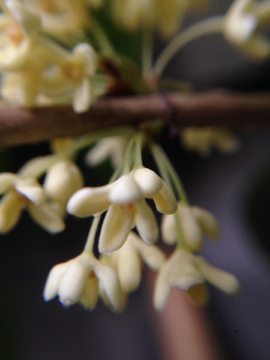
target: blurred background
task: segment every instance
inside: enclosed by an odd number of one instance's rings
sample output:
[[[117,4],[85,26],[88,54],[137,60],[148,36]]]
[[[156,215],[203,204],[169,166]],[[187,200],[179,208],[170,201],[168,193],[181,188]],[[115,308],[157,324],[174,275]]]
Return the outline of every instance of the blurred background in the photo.
[[[43,287],[48,273],[52,266],[76,256],[83,248],[91,220],[69,219],[64,233],[52,237],[36,226],[25,213],[18,226],[8,235],[1,236],[0,247],[0,360],[116,360],[179,360],[161,352],[163,339],[155,327],[162,325],[149,308],[151,301],[149,275],[145,280],[138,291],[130,296],[127,308],[123,314],[113,314],[100,303],[95,311],[89,312],[77,305],[67,309],[61,306],[56,299],[48,303],[44,302],[42,297]],[[211,288],[211,301],[204,314],[210,322],[220,343],[222,354],[232,360],[269,360],[270,356],[270,290],[269,231],[270,215],[270,129],[252,128],[238,134],[242,145],[237,153],[228,155],[215,152],[209,157],[200,157],[181,148],[178,139],[163,145],[172,159],[183,181],[192,204],[200,206],[214,213],[220,223],[222,234],[221,240],[214,244],[205,241],[203,254],[210,263],[235,274],[239,278],[242,289],[238,297],[230,297]],[[270,62],[256,63],[245,57],[226,43],[221,35],[213,35],[195,41],[183,49],[171,62],[165,75],[170,78],[188,81],[201,90],[221,88],[245,91],[256,91],[269,90]],[[20,166],[31,157],[49,153],[48,144],[3,150],[0,159],[1,171],[17,171]],[[96,170],[84,168],[86,183],[92,185],[103,183],[109,172],[107,163],[103,168],[105,175]],[[212,0],[208,14],[222,14],[227,10],[232,1]],[[127,53],[131,54],[136,48],[138,39],[135,35],[133,43],[127,40]],[[155,51],[157,55],[164,45],[160,40],[156,39]],[[194,22],[198,17],[192,16],[187,19],[185,25]],[[192,360],[210,360],[202,354]],[[184,320],[178,326],[183,328],[188,325]],[[83,167],[83,155],[79,160]],[[146,155],[146,162],[152,161]],[[112,37],[118,34],[116,29]]]

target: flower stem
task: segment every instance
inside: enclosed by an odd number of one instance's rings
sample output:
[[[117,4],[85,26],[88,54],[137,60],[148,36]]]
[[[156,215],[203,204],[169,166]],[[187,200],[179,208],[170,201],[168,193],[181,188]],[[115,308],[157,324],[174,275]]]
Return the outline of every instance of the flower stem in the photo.
[[[146,79],[149,77],[151,68],[152,66],[152,62],[153,42],[153,27],[148,25],[146,25],[143,30],[142,37],[142,51],[141,56],[142,56],[141,60],[142,68],[142,74],[144,79]]]
[[[142,149],[145,137],[145,134],[141,132],[136,136],[134,155],[134,158],[133,169],[135,169],[143,165],[142,156]]]
[[[96,234],[98,226],[100,219],[100,217],[94,217],[93,221],[92,222],[91,226],[86,242],[83,252],[84,253],[92,253],[93,251],[93,250],[95,239]]]
[[[127,127],[121,127],[117,128],[111,128],[104,130],[96,131],[98,132],[88,134],[80,138],[72,144],[69,148],[54,155],[53,155],[46,161],[36,170],[29,175],[37,179],[41,176],[52,166],[59,161],[67,158],[71,158],[80,150],[89,146],[103,138],[107,137],[116,136],[123,136],[121,135],[129,136],[133,135],[135,131],[134,129]]]
[[[135,145],[137,134],[130,139],[126,148],[124,160],[124,169],[123,173],[126,175],[129,174],[131,166],[131,162],[132,154]]]
[[[171,162],[165,153],[161,146],[157,145],[158,144],[153,144],[152,147],[156,162],[161,164],[162,168],[166,168],[165,172],[166,176],[171,178],[179,199],[185,204],[188,204],[188,198],[183,185],[178,175]],[[167,182],[165,178],[163,179]],[[163,174],[161,175],[164,176]]]
[[[152,70],[153,75],[155,78],[159,78],[167,65],[172,58],[183,46],[201,36],[217,32],[221,32],[223,29],[224,20],[224,16],[215,16],[201,21],[181,32],[172,39],[159,56]]]

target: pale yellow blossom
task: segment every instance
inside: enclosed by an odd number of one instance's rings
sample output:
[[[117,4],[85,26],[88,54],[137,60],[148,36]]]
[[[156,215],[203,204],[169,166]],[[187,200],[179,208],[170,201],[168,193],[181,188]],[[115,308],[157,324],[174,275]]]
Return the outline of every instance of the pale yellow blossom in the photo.
[[[172,35],[180,28],[183,18],[187,11],[199,9],[205,5],[208,1],[200,0],[193,0],[189,1],[177,0],[122,0],[114,0],[112,3],[112,13],[117,24],[121,25],[130,30],[133,31],[146,26],[155,26],[163,37],[167,37]]]
[[[209,127],[201,128],[193,127],[184,128],[181,132],[181,139],[182,143],[187,150],[195,151],[204,156],[209,155],[214,148],[218,150],[226,153],[230,153],[238,150],[239,146],[239,141],[235,135],[234,135],[227,129],[219,127]]]
[[[174,216],[178,217],[181,229],[181,240],[190,250],[194,251],[198,251],[202,248],[203,242],[203,234],[206,234],[209,238],[214,240],[219,237],[219,227],[217,222],[214,216],[209,212],[199,207],[187,205],[179,202],[177,213],[174,215],[164,215],[162,221],[161,228],[162,238],[166,244],[176,244],[177,240],[176,220]]]
[[[150,207],[145,200],[145,198],[152,198],[154,201],[158,210],[163,213],[174,213],[177,207],[176,201],[172,191],[158,175],[149,169],[143,168],[139,168],[128,175],[124,175],[114,182],[105,186],[94,188],[84,188],[75,193],[68,202],[67,211],[79,217],[85,217],[101,213],[108,210],[102,226],[99,243],[99,250],[103,253],[110,253],[121,247],[125,241],[132,227],[136,225],[138,231],[142,239],[148,244],[152,244],[158,239],[158,228],[155,216]]]
[[[101,140],[92,148],[88,152],[85,157],[86,164],[90,166],[94,166],[98,165],[102,162],[109,158],[111,159],[112,164],[116,169],[123,162],[125,151],[128,141],[124,136],[116,136],[114,137],[108,137]]]
[[[177,287],[187,292],[198,305],[204,305],[207,301],[207,292],[205,286],[205,281],[209,282],[216,287],[229,294],[236,294],[239,290],[239,283],[235,276],[229,273],[215,267],[206,262],[202,257],[194,255],[194,254],[186,250],[176,249],[169,259],[165,263],[162,267],[155,283],[154,296],[154,306],[156,310],[160,311],[164,308],[172,287]]]
[[[227,13],[225,18],[224,33],[227,40],[249,55],[259,59],[263,59],[270,55],[270,41],[263,34],[260,29],[260,25],[264,25],[270,19],[270,1],[264,1],[263,2],[252,0],[235,0],[232,4]]]
[[[140,237],[133,232],[130,232],[126,241],[120,249],[114,252],[110,256],[104,255],[101,256],[102,261],[112,266],[116,271],[118,275],[121,286],[125,293],[129,293],[137,289],[141,281],[143,262],[145,262],[153,271],[159,271],[166,259],[166,258],[162,251],[155,245],[150,246],[141,240]]]
[[[115,271],[110,267],[102,263],[95,258],[93,254],[83,253],[75,258],[63,263],[57,265],[53,267],[48,276],[45,286],[43,295],[45,300],[48,301],[58,295],[60,302],[67,306],[75,303],[80,302],[86,307],[90,309],[94,308],[98,299],[99,283],[100,282],[109,300],[112,307],[116,310],[121,310],[123,306],[123,294]]]

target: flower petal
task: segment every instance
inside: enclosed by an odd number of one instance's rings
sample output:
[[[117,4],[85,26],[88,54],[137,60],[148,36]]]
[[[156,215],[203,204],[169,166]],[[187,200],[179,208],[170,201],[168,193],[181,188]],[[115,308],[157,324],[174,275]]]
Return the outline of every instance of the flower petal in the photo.
[[[78,217],[86,217],[91,216],[98,213],[101,213],[107,210],[110,204],[108,197],[110,189],[112,184],[108,185],[94,188],[86,187],[82,189],[77,191],[70,199],[67,204],[67,212],[74,215]]]
[[[48,301],[52,299],[56,296],[57,296],[60,283],[69,265],[69,262],[65,262],[57,265],[53,267],[49,273],[49,274],[46,281],[43,294],[44,301]]]
[[[152,270],[156,271],[160,270],[161,266],[165,263],[166,258],[164,254],[158,247],[154,245],[150,246],[144,242],[133,232],[131,232],[128,238],[128,242],[132,242],[133,247],[137,250],[144,261]]]
[[[155,195],[153,197],[154,202],[158,211],[164,214],[172,214],[176,212],[177,208],[177,202],[172,190],[171,189],[162,179],[163,185],[160,191]]]
[[[94,268],[94,271],[96,276],[100,281],[102,285],[102,287],[105,292],[107,297],[115,310],[120,311],[122,310],[125,304],[123,294],[119,283],[118,278],[114,270],[108,266],[99,262],[97,262]]]
[[[139,187],[133,177],[129,175],[123,175],[117,180],[112,184],[112,190],[110,191],[109,198],[110,202],[115,203],[128,204],[142,199],[143,195]]]
[[[206,279],[208,281],[218,288],[227,293],[229,293],[233,294],[239,292],[240,287],[239,283],[237,279],[234,275],[222,270],[215,267],[209,264],[202,258],[197,256],[196,259],[196,264],[200,271]]]
[[[1,199],[0,206],[0,233],[6,233],[13,229],[15,227],[19,220],[23,209],[25,204],[21,201],[20,196],[16,193],[11,192],[4,195],[5,196]]]
[[[152,210],[146,202],[145,200],[141,200],[141,201],[135,203],[136,209],[136,218],[135,216],[136,226],[138,231],[141,237],[146,243],[151,245],[152,244],[157,241],[159,233],[157,222],[154,214]]]
[[[67,269],[61,280],[58,291],[59,299],[62,303],[72,304],[78,302],[83,295],[86,291],[88,282],[89,274],[91,272],[91,268],[87,262],[85,262],[81,255],[71,261],[70,261]]]
[[[51,206],[49,204],[45,204],[40,206],[35,206],[34,204],[30,203],[26,206],[32,218],[42,227],[49,232],[53,234],[56,233],[63,231],[65,228],[65,223],[62,218],[60,214],[53,210]]]
[[[118,257],[117,268],[117,272],[121,286],[125,293],[129,293],[137,289],[140,283],[141,279],[141,270],[142,266],[140,257],[137,250],[134,247],[129,241],[129,238],[119,251]]]
[[[202,209],[198,207],[194,207],[193,206],[192,211],[203,231],[209,238],[214,240],[218,238],[220,234],[220,232],[218,224],[215,218],[211,213],[206,210]]]
[[[160,191],[163,185],[162,180],[155,172],[147,168],[141,167],[132,172],[133,179],[134,178],[135,179],[141,190],[145,198],[151,198],[159,191]]]
[[[86,291],[82,297],[81,297],[80,301],[83,305],[86,308],[91,310],[95,308],[98,300],[99,292],[98,280],[95,276],[92,278],[88,279],[88,282]]]
[[[99,242],[99,251],[102,253],[108,254],[120,248],[126,240],[131,229],[133,223],[134,217],[134,211],[125,212],[123,208],[120,204],[112,204],[109,208],[104,220],[101,230]]]
[[[0,194],[2,194],[14,187],[15,184],[18,178],[19,177],[15,174],[11,173],[4,173],[0,174]]]

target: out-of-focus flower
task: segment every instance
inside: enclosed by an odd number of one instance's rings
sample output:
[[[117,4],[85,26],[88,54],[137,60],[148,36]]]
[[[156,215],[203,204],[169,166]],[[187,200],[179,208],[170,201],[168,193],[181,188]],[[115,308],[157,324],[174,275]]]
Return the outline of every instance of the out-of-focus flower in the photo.
[[[154,271],[159,271],[166,259],[166,258],[162,251],[156,246],[150,246],[146,244],[133,232],[131,232],[123,246],[118,250],[112,253],[110,256],[102,255],[102,262],[109,264],[115,269],[118,275],[121,286],[125,293],[129,293],[137,289],[140,284],[141,280],[143,261]]]
[[[125,151],[127,145],[128,139],[123,136],[118,136],[114,137],[108,137],[98,141],[96,145],[87,152],[85,159],[86,164],[90,166],[94,166],[98,165],[102,162],[109,158],[111,159],[112,164],[116,169],[123,162]]]
[[[186,128],[181,131],[181,141],[185,148],[189,150],[198,152],[200,155],[205,156],[210,154],[211,150],[215,148],[223,152],[228,153],[236,151],[239,147],[239,140],[228,129],[215,127],[197,128]]]
[[[40,184],[33,178],[17,174],[7,173],[2,173],[0,176],[0,194],[4,194],[0,202],[0,233],[6,233],[13,229],[19,220],[23,209],[26,208],[33,219],[41,226],[51,233],[55,233],[63,230],[65,226],[61,216],[54,211],[49,204],[44,203],[46,198],[43,190]]]
[[[203,242],[203,234],[205,233],[209,238],[214,240],[219,237],[219,227],[215,218],[211,213],[199,207],[191,206],[179,203],[177,213],[174,215],[164,215],[162,221],[161,227],[162,237],[165,243],[170,244],[176,244],[177,240],[176,220],[174,216],[178,216],[180,224],[181,229],[182,241],[190,250],[194,251],[198,251],[201,249]]]
[[[171,290],[171,287],[177,287],[183,290],[187,291],[188,295],[200,306],[205,305],[207,301],[207,291],[205,287],[205,281],[209,282],[221,290],[229,294],[236,294],[239,290],[239,283],[235,276],[229,273],[214,267],[208,263],[201,257],[197,256],[186,250],[176,249],[170,258],[165,263],[162,267],[156,281],[154,292],[154,306],[156,310],[161,311],[164,307]]]
[[[258,2],[251,0],[235,0],[229,9],[225,18],[224,32],[225,38],[241,50],[249,55],[259,59],[263,59],[270,55],[270,42],[258,29],[259,25],[264,24],[264,22],[270,18],[270,1]]]
[[[52,0],[25,0],[26,5],[32,12],[40,17],[43,29],[48,32],[52,33],[57,36],[69,35],[74,37],[74,32],[79,38],[83,36],[82,30],[86,29],[91,23],[91,17],[90,10],[98,8],[102,4],[102,0],[79,0],[75,1],[69,0],[60,0],[56,1]]]
[[[128,175],[123,175],[113,183],[105,186],[94,188],[84,188],[75,193],[68,202],[67,207],[68,212],[79,217],[85,217],[101,213],[109,209],[104,220],[100,235],[99,248],[100,252],[105,253],[110,253],[120,248],[126,240],[131,229],[135,224],[141,237],[146,243],[151,244],[157,240],[158,236],[158,228],[155,217],[152,210],[146,202],[144,198],[152,198],[156,204],[157,210],[163,213],[172,213],[176,211],[177,205],[175,198],[172,191],[158,175],[149,169],[143,168],[139,168]]]
[[[45,286],[43,295],[45,300],[48,301],[52,299],[57,295],[59,296],[59,301],[67,306],[81,301],[86,308],[92,309],[97,305],[99,282],[100,282],[113,308],[118,311],[122,310],[124,305],[123,300],[123,294],[115,271],[110,267],[102,263],[95,258],[93,254],[83,253],[78,256],[64,263],[59,264],[53,267],[48,276]]]
[[[73,161],[65,159],[57,162],[51,167],[49,169],[47,172],[43,187],[48,198],[56,202],[61,202],[66,203],[71,196],[78,190],[83,187],[83,176],[80,169],[78,167]]]
[[[148,1],[142,0],[114,0],[112,3],[112,12],[116,22],[119,24],[132,31],[136,30],[145,26],[155,26],[163,37],[167,37],[172,35],[180,28],[183,16],[185,15],[187,11],[200,9],[206,5],[207,1],[201,0],[181,1],[183,0],[152,0]]]

